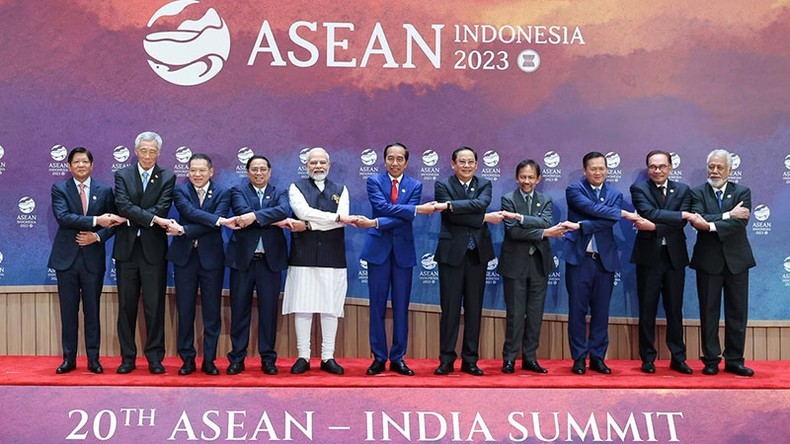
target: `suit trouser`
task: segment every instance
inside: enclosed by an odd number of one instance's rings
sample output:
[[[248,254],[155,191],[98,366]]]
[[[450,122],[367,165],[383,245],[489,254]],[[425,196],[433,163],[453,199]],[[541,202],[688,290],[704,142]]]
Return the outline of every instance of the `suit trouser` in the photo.
[[[586,359],[588,354],[597,359],[604,359],[609,344],[608,331],[609,308],[614,282],[614,273],[604,269],[600,259],[585,255],[577,265],[566,263],[566,285],[569,296],[569,315],[568,330],[571,353],[573,360]],[[589,341],[587,337],[586,316],[589,311],[591,317],[590,322]]]
[[[124,362],[135,361],[137,350],[135,342],[135,330],[141,290],[147,338],[145,342],[144,353],[149,362],[161,362],[165,355],[164,338],[165,299],[167,262],[163,259],[162,263],[150,264],[146,260],[138,237],[135,242],[130,260],[126,261],[116,261],[119,299],[118,332],[122,358]]]
[[[456,347],[460,322],[461,305],[464,309],[464,329],[461,358],[464,363],[475,364],[479,358],[478,352],[480,328],[485,284],[486,264],[480,262],[478,253],[476,249],[467,251],[464,260],[460,265],[454,266],[439,263],[440,299],[441,310],[440,325],[440,363],[453,363],[457,356]]]
[[[250,334],[251,313],[254,289],[257,295],[258,309],[258,348],[262,361],[274,363],[277,357],[275,349],[278,313],[278,307],[279,297],[282,285],[282,272],[271,270],[265,257],[251,261],[250,267],[246,270],[230,269],[231,339],[232,349],[228,354],[228,358],[231,363],[242,363],[246,357]]]
[[[748,288],[749,274],[748,270],[737,274],[733,274],[726,270],[721,274],[710,274],[697,270],[697,287],[699,300],[702,341],[703,363],[708,364],[718,364],[721,360],[721,347],[718,334],[719,321],[721,313],[722,295],[723,290],[725,322],[725,347],[723,355],[726,365],[734,366],[743,364],[746,335],[746,328],[748,317]]]
[[[393,362],[401,362],[407,350],[409,325],[408,324],[408,313],[412,281],[412,267],[398,267],[394,255],[390,254],[383,264],[368,263],[368,279],[370,306],[369,334],[371,350],[376,360],[385,361],[389,358]],[[385,324],[387,301],[391,291],[393,318],[393,334],[392,345],[388,354]]]
[[[89,360],[95,360],[99,358],[99,352],[101,333],[99,308],[101,292],[103,287],[104,266],[100,273],[94,273],[87,269],[82,251],[80,251],[71,267],[62,271],[56,271],[62,328],[62,345],[64,361],[75,362],[77,352],[80,300],[82,300],[86,353]]]
[[[213,269],[205,269],[201,267],[198,249],[192,248],[187,263],[183,266],[174,265],[174,275],[178,316],[178,330],[177,337],[178,355],[184,360],[194,360],[196,353],[194,342],[195,338],[194,327],[198,289],[199,287],[202,307],[203,333],[203,362],[210,362],[215,360],[218,341],[221,328],[221,294],[224,275],[224,267]]]
[[[548,283],[548,278],[543,272],[542,260],[538,253],[528,257],[525,267],[528,274],[523,278],[513,279],[505,277],[503,281],[503,287],[506,306],[506,324],[505,341],[503,347],[503,360],[516,360],[520,345],[522,349],[522,360],[527,361],[537,361],[537,351],[539,343],[540,332]]]
[[[654,266],[636,265],[637,292],[639,303],[639,353],[643,362],[653,362],[657,356],[657,351],[654,345],[655,341],[655,326],[659,299],[661,299],[666,316],[667,327],[665,340],[673,361],[681,362],[686,360],[686,347],[683,340],[683,317],[682,313],[685,276],[685,267],[678,269],[673,269],[666,247],[662,247],[660,257]]]

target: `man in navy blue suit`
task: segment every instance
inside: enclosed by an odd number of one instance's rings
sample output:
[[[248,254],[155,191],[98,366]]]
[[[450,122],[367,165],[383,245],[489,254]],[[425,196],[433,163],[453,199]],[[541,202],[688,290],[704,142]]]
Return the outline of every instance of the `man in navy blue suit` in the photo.
[[[282,273],[287,267],[288,254],[283,227],[287,227],[295,231],[304,230],[304,224],[289,218],[290,206],[287,191],[270,184],[271,164],[265,156],[255,155],[247,161],[248,182],[231,188],[231,206],[240,230],[234,232],[226,251],[226,265],[230,267],[231,339],[232,349],[228,356],[230,363],[226,373],[233,375],[244,371],[249,340],[253,291],[257,293],[258,315],[258,345],[263,372],[270,375],[277,374],[275,345],[279,296],[282,284]]]
[[[585,178],[566,187],[566,198],[568,206],[568,221],[566,225],[575,231],[566,234],[566,240],[563,250],[566,263],[566,285],[569,296],[569,309],[568,330],[571,353],[574,361],[572,371],[577,374],[584,374],[586,370],[586,359],[590,354],[590,369],[603,374],[612,373],[604,361],[608,345],[608,316],[615,271],[620,267],[613,227],[623,217],[636,221],[639,217],[635,214],[622,209],[623,194],[605,183],[608,170],[604,154],[598,152],[589,152],[583,158],[583,171]],[[588,340],[587,334],[586,314],[591,316]]]
[[[689,220],[698,231],[690,266],[696,270],[697,286],[700,310],[701,336],[704,367],[702,374],[713,375],[718,373],[718,365],[723,356],[725,362],[724,371],[749,378],[754,375],[754,370],[744,365],[744,354],[748,316],[749,269],[756,266],[746,229],[750,215],[751,201],[751,192],[748,187],[728,180],[732,169],[732,156],[725,150],[714,150],[707,155],[707,182],[691,190],[691,211],[696,215]],[[723,296],[725,328],[725,348],[723,354],[718,334],[718,329]]]
[[[665,151],[655,150],[648,153],[646,157],[648,179],[638,181],[631,185],[630,192],[634,207],[641,218],[634,223],[638,230],[630,261],[636,264],[637,291],[639,303],[639,353],[642,360],[641,370],[646,373],[655,373],[655,361],[657,354],[655,346],[655,323],[659,298],[663,303],[667,322],[666,343],[671,355],[670,368],[683,374],[692,374],[692,370],[686,363],[686,348],[683,338],[683,317],[682,313],[685,277],[685,269],[689,262],[684,228],[690,215],[690,193],[687,185],[669,179],[672,168],[671,154]]]
[[[113,227],[126,221],[115,213],[114,195],[110,186],[91,178],[93,159],[92,153],[83,147],[75,147],[68,155],[68,167],[73,177],[52,186],[51,193],[53,213],[58,223],[58,227],[49,259],[48,266],[56,271],[62,327],[62,344],[64,361],[55,371],[59,374],[68,373],[76,368],[79,305],[82,300],[86,349],[89,371],[102,374],[103,368],[99,361],[100,331],[100,320],[99,307],[106,266],[105,243],[114,233]]]
[[[174,236],[166,258],[174,264],[174,272],[178,318],[177,348],[184,365],[179,369],[179,375],[188,375],[196,371],[194,337],[194,325],[198,288],[201,296],[203,328],[203,362],[200,370],[209,375],[218,375],[219,371],[214,363],[221,326],[221,296],[225,270],[223,242],[221,230],[222,225],[236,228],[235,218],[226,219],[230,205],[230,191],[210,180],[214,172],[211,158],[204,154],[194,154],[189,161],[188,182],[178,185],[174,192],[174,203],[179,213],[179,222],[172,221],[167,232]]]
[[[434,210],[433,201],[420,205],[422,183],[404,174],[409,158],[409,151],[403,144],[393,143],[384,148],[384,160],[387,172],[368,177],[367,190],[375,225],[368,230],[361,256],[368,264],[368,279],[370,306],[370,343],[374,361],[367,370],[368,376],[384,372],[386,361],[390,359],[390,370],[410,377],[415,373],[402,361],[407,349],[408,335],[408,311],[411,291],[412,271],[416,261],[412,223],[417,214],[432,214]],[[385,325],[387,301],[391,294],[393,311],[393,333],[392,346],[388,352]]]

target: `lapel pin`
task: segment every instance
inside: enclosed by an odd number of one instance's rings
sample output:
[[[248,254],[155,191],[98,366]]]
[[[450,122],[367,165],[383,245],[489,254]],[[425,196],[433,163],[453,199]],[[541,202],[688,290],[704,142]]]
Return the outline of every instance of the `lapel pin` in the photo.
[[[604,197],[600,197],[600,201],[603,202],[604,201]]]
[[[725,197],[729,199],[733,197],[731,196],[733,195],[729,194]]]
[[[537,207],[540,207],[541,205],[540,201],[539,203],[538,201],[536,204]]]
[[[670,189],[669,191],[670,193],[674,193],[676,191],[674,189]]]
[[[406,189],[402,189],[401,192],[404,193],[406,192]]]
[[[93,196],[92,197],[93,200],[97,200],[97,198],[95,195]]]
[[[270,199],[272,197],[270,195],[266,195],[265,197],[266,199]]]
[[[469,191],[474,192],[475,191],[473,187],[469,189],[471,190]]]

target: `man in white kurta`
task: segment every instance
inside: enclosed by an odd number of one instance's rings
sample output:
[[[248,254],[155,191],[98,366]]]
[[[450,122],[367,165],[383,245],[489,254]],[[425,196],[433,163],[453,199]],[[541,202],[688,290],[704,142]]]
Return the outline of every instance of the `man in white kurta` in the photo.
[[[311,326],[314,313],[320,313],[322,335],[321,370],[340,375],[345,371],[334,359],[335,341],[339,317],[343,316],[343,310],[347,287],[347,275],[345,253],[344,225],[357,221],[357,216],[349,216],[349,197],[347,188],[326,179],[331,164],[328,153],[322,148],[313,148],[308,154],[307,166],[309,178],[300,180],[291,185],[289,191],[290,205],[295,216],[306,223],[307,231],[292,234],[288,273],[284,293],[283,314],[295,313],[295,327],[297,339],[298,358],[291,370],[295,375],[309,370]]]

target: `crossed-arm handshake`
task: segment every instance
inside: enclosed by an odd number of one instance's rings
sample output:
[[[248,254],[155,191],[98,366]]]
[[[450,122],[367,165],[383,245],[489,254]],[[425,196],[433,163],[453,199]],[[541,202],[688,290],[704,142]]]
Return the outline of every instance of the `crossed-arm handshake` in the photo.
[[[622,217],[632,221],[637,229],[645,231],[655,231],[656,227],[654,223],[640,216],[635,212],[629,212],[622,209]],[[700,231],[710,231],[710,224],[701,214],[684,211],[681,211],[682,219],[687,221],[695,228]],[[742,200],[728,212],[730,218],[743,219],[749,219],[750,215],[750,210],[743,206]]]
[[[96,224],[104,228],[112,227],[123,224],[127,222],[127,218],[111,213],[106,213],[96,217]],[[101,239],[97,233],[93,231],[79,231],[76,237],[76,242],[80,247],[84,247],[96,242],[100,242]]]

